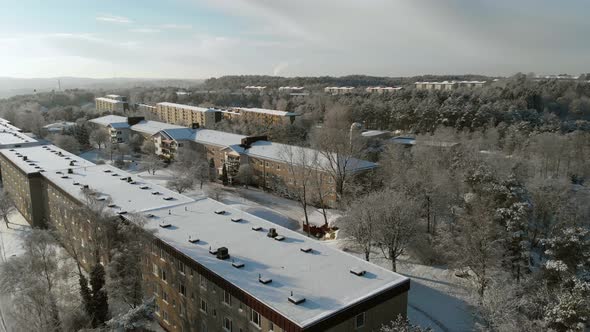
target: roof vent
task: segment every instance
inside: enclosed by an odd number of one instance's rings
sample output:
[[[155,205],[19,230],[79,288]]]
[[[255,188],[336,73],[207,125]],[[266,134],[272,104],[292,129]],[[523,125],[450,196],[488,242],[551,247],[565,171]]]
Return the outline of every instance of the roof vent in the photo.
[[[73,160],[71,161],[70,161],[69,165],[71,166],[75,166],[75,161]]]
[[[304,252],[305,253],[309,253],[313,250],[312,249],[311,247],[303,247],[299,249],[301,250],[300,251]]]
[[[148,218],[153,218],[156,216],[153,214],[149,213],[145,216]]]
[[[233,222],[239,222],[243,219],[242,218],[236,217],[232,217],[231,220]]]
[[[244,267],[245,266],[243,262],[237,261],[232,260],[232,266],[239,269]]]
[[[127,181],[128,177],[124,177],[120,178],[120,180],[125,181]]]
[[[115,205],[117,204],[111,203],[107,205],[109,208],[113,208],[117,206]]]
[[[221,247],[217,249],[216,255],[217,259],[224,260],[229,259],[230,257],[229,252],[227,247]]]
[[[23,160],[26,161],[28,160],[28,157],[27,156],[23,156]]]
[[[121,211],[117,212],[120,216],[121,215],[127,214],[127,211]]]
[[[269,228],[269,230],[267,234],[267,237],[274,238],[278,236],[278,234],[275,228]]]
[[[73,182],[73,185],[80,185],[80,183],[78,182]]]
[[[281,235],[277,235],[277,236],[273,238],[278,241],[282,241],[286,238],[285,237]]]
[[[159,225],[160,228],[168,228],[172,226],[169,222],[160,222]]]
[[[106,197],[99,197],[95,200],[100,201],[106,201]]]
[[[153,193],[152,191],[152,195],[158,195],[162,194],[158,191],[154,191]]]
[[[84,190],[85,189],[89,189],[89,185],[83,185]]]
[[[65,157],[66,160],[72,159],[69,157]]]
[[[196,243],[200,241],[200,239],[199,238],[195,236],[189,235],[188,242],[192,243]]]
[[[145,189],[149,189],[149,186],[147,186],[143,185],[145,186],[140,186],[140,189],[147,190]]]
[[[66,175],[61,176],[62,179],[66,179],[70,178]]]
[[[210,246],[209,249],[209,253],[215,255],[217,254],[218,249]]]
[[[116,173],[112,173],[114,174],[111,174],[111,176],[118,176],[120,175]]]
[[[365,275],[366,271],[359,267],[355,267],[350,269],[350,273],[355,274],[353,275],[361,276]]]
[[[106,173],[110,173],[113,171],[108,169],[103,171]]]
[[[68,169],[68,174],[73,174],[73,169],[69,168]]]
[[[252,230],[257,231],[263,230],[262,229],[262,227],[260,226],[254,226],[253,225]]]
[[[131,177],[128,177],[127,180],[127,182],[131,183],[135,183],[134,182]]]
[[[221,215],[225,214],[225,210],[217,210],[213,212],[216,214]]]
[[[300,296],[298,295],[294,295],[292,291],[291,290],[291,294],[288,298],[289,302],[294,303],[292,304],[298,305],[306,301],[305,297]]]
[[[173,200],[174,198],[170,196],[165,197],[163,199],[167,201]]]
[[[56,174],[64,174],[60,171],[56,171]]]
[[[272,282],[272,278],[262,277],[260,273],[258,279],[260,283],[264,284],[268,284]]]

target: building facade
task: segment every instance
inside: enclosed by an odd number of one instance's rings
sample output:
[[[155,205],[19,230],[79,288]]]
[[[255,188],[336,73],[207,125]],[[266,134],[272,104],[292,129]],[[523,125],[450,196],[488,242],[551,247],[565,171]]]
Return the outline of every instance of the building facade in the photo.
[[[95,98],[95,106],[96,110],[103,112],[116,113],[123,113],[129,110],[129,105],[126,97],[121,96],[117,95],[108,95],[105,97],[101,97]]]
[[[470,89],[483,87],[486,83],[486,81],[444,81],[442,82],[418,82],[414,83],[417,90],[430,90],[449,91],[454,90],[460,88],[466,88]]]
[[[191,127],[209,127],[220,121],[222,116],[220,111],[215,109],[199,107],[187,105],[164,102],[156,104],[155,114],[159,120],[167,123]]]

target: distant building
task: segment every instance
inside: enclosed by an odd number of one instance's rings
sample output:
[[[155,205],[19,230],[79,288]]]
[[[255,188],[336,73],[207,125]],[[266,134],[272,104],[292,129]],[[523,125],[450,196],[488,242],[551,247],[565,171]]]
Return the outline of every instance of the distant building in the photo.
[[[264,86],[246,86],[244,89],[248,91],[256,91],[261,92],[263,91],[268,87]]]
[[[376,86],[378,87],[368,87],[366,88],[366,92],[371,93],[377,93],[379,94],[396,92],[397,91],[402,90],[402,87],[382,87]]]
[[[291,112],[258,108],[244,108],[239,107],[221,111],[225,119],[234,119],[239,117],[245,121],[252,122],[267,126],[273,125],[292,124],[299,114]]]
[[[190,127],[206,127],[213,126],[215,123],[220,121],[222,117],[221,111],[216,109],[181,104],[166,102],[157,103],[156,105],[155,113],[160,121]]]
[[[279,87],[279,92],[297,93],[300,93],[304,91],[304,87],[288,86],[284,86],[286,87]]]
[[[129,105],[126,97],[112,94],[110,94],[105,97],[101,97],[95,98],[95,106],[98,111],[105,112],[116,113],[114,112],[122,113],[129,110]]]
[[[61,134],[76,126],[76,123],[72,122],[62,121],[46,125],[42,127],[43,132],[47,134]]]
[[[445,81],[441,82],[418,82],[414,83],[417,90],[436,90],[447,91],[454,90],[460,88],[479,88],[483,87],[486,83],[486,81]]]
[[[323,92],[335,95],[342,94],[348,94],[353,92],[355,88],[353,87],[326,87]]]

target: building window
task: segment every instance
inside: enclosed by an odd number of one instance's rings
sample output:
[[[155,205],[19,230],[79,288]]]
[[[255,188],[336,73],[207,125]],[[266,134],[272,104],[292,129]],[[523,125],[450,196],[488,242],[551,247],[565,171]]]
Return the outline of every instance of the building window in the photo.
[[[364,312],[360,314],[358,314],[355,318],[355,328],[361,328],[365,326],[365,312]]]
[[[223,325],[222,326],[224,331],[232,332],[232,320],[228,317],[224,317],[223,321]]]
[[[201,311],[205,313],[207,313],[207,302],[203,299],[201,299],[200,308]]]
[[[186,288],[184,284],[184,283],[181,282],[179,285],[179,291],[180,293],[183,297],[186,296]]]
[[[178,265],[179,269],[179,272],[183,274],[184,276],[185,272],[185,265],[181,262],[180,261]]]
[[[168,312],[164,310],[162,311],[163,315],[163,320],[168,323],[169,315],[168,317]]]
[[[162,300],[167,303],[168,303],[168,296],[167,291],[166,293],[163,289],[162,291]]]
[[[269,323],[269,331],[274,331],[274,323],[270,322]]]
[[[154,309],[155,313],[159,316],[160,309],[157,303],[155,303],[155,305]]]
[[[207,288],[207,282],[206,278],[202,275],[200,277],[200,286],[205,289]]]
[[[223,302],[228,305],[231,306],[231,294],[228,292],[224,290],[224,293]]]
[[[153,273],[155,276],[159,276],[159,270],[158,266],[154,263],[153,264]]]
[[[259,313],[252,309],[251,310],[251,315],[250,319],[252,323],[256,326],[260,328],[261,324],[261,318]]]

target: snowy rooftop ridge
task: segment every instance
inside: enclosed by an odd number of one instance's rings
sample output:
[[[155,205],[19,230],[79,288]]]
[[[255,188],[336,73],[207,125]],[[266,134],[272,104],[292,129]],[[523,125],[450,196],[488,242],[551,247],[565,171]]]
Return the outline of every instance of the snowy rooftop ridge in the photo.
[[[147,120],[143,120],[138,123],[129,127],[131,130],[143,133],[152,135],[158,133],[159,131],[171,129],[179,129],[181,128],[186,129],[186,127],[181,126],[162,122]]]
[[[102,101],[115,104],[122,103],[126,103],[123,101],[114,99],[103,97],[98,97],[94,99],[97,100]]]
[[[128,120],[127,117],[120,116],[116,115],[108,115],[96,118],[95,118],[88,121],[102,126],[115,125],[116,127],[118,123],[120,125],[123,124],[128,124]]]
[[[68,152],[54,145],[37,145],[33,146],[5,149],[0,150],[0,154],[12,162],[26,174],[41,172],[48,172],[53,170],[94,166],[94,164],[86,160]]]
[[[218,111],[212,108],[209,108],[194,106],[182,104],[167,102],[161,102],[156,104],[157,106],[172,107],[190,110],[192,111],[204,113],[205,112],[216,112]]]
[[[410,279],[323,244],[315,240],[214,200],[207,198],[169,208],[149,209],[146,228],[157,230],[156,237],[276,311],[301,327],[309,326],[351,306],[384,291],[401,286]],[[224,246],[229,249],[230,260],[220,260],[208,250]],[[305,298],[305,302],[298,305],[288,302],[289,292]],[[283,239],[279,241],[266,236],[270,228],[274,228]],[[272,279],[271,283],[265,284],[258,282],[259,276]],[[191,234],[198,236],[200,241],[193,243],[188,241]],[[351,273],[352,269],[366,271],[362,276]],[[239,262],[245,265],[240,268],[234,267],[231,262]],[[160,228],[160,223],[170,224],[174,227]]]
[[[92,165],[85,167],[80,167],[73,169],[71,174],[65,169],[44,172],[43,176],[61,189],[82,202],[85,198],[82,189],[85,185],[91,190],[97,192],[96,199],[107,201],[114,206],[107,207],[114,215],[125,211],[130,213],[173,206],[193,201],[192,199],[161,186],[146,181],[135,175],[109,165]]]
[[[294,116],[299,115],[296,113],[269,109],[257,108],[244,108],[238,107],[232,109],[240,112],[244,112],[257,113],[272,115],[277,116]]]

